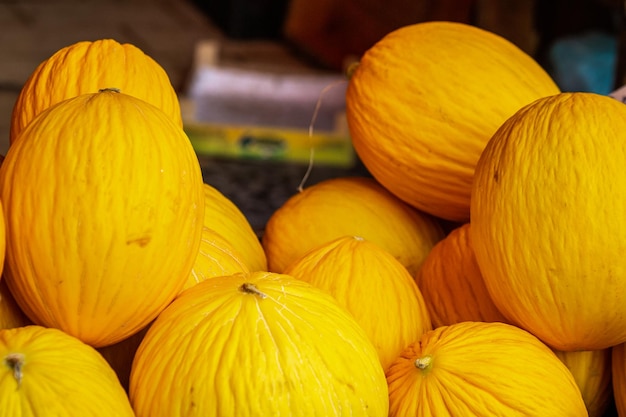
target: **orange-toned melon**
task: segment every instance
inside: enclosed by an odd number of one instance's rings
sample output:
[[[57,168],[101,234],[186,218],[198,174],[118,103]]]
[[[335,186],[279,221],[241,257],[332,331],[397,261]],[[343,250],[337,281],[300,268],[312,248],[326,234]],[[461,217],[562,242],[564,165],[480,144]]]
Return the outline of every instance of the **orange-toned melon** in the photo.
[[[262,239],[262,243],[267,256],[269,270],[280,273],[292,262],[311,249],[334,239],[344,236],[359,236],[378,245],[398,259],[412,274],[416,272],[430,250],[444,235],[441,225],[434,218],[415,209],[397,198],[374,179],[367,177],[336,177],[312,185],[292,196],[272,214],[267,223]]]
[[[425,334],[407,348],[387,371],[387,378],[390,394],[390,417],[459,417],[509,416],[542,417],[587,417],[587,411],[581,393],[571,372],[550,348],[530,333],[515,326],[497,322],[471,322],[467,321],[437,328]]]
[[[111,90],[81,95],[61,102],[40,113],[23,131],[19,140],[11,145],[0,168],[0,198],[5,209],[7,240],[5,279],[16,301],[29,318],[39,325],[58,328],[98,348],[124,339],[147,325],[179,292],[188,278],[200,244],[204,211],[201,170],[196,154],[182,128],[160,109],[133,96]]]
[[[405,347],[418,338],[425,332],[432,329],[431,322],[426,303],[412,276],[398,260],[377,245],[358,236],[345,236],[329,242],[311,250],[288,266],[285,273],[305,281],[330,293],[338,302],[350,312],[365,331],[377,350],[384,370],[396,359]]]
[[[529,331],[557,350],[600,350],[626,341],[626,216],[626,200],[623,196],[626,191],[626,147],[621,145],[626,139],[626,106],[613,98],[593,93],[575,92],[558,94],[537,100],[521,109],[504,122],[488,143],[477,165],[472,195],[470,232],[475,256],[492,299],[501,312],[512,322]]]
[[[415,277],[416,282],[425,300],[434,327],[452,324],[463,321],[492,321],[509,322],[495,305],[486,287],[472,248],[470,234],[470,224],[466,223],[454,229],[442,240],[438,242],[430,252]]]
[[[303,281],[287,275],[257,271],[252,273],[210,278],[186,290],[164,310],[149,328],[136,353],[130,377],[130,398],[137,417],[180,417],[194,414],[209,417],[237,416],[242,417],[265,416],[302,416],[387,417],[389,400],[386,380],[375,349],[365,333],[355,320],[331,295]]]
[[[63,100],[87,93],[95,93],[104,88],[116,88],[124,93],[137,97],[158,107],[171,117],[176,124],[182,127],[182,116],[177,93],[171,83],[168,75],[161,65],[135,45],[128,43],[120,43],[113,39],[106,38],[93,41],[80,41],[62,48],[55,52],[36,67],[24,84],[17,98],[11,115],[10,142],[13,143],[21,131],[42,111]]]
[[[469,221],[471,189],[475,166],[488,140],[503,122],[523,106],[539,98],[558,93],[559,89],[548,73],[529,55],[503,37],[475,26],[457,22],[429,21],[403,26],[389,33],[367,50],[351,73],[346,96],[346,111],[349,130],[355,150],[372,175],[396,196],[417,208],[438,217],[461,223]]]
[[[0,329],[0,360],[2,364],[0,375],[0,400],[2,415],[26,417],[55,416],[74,416],[95,417],[102,416],[135,417],[128,398],[115,373],[103,357],[92,347],[57,329],[32,325],[10,329]]]

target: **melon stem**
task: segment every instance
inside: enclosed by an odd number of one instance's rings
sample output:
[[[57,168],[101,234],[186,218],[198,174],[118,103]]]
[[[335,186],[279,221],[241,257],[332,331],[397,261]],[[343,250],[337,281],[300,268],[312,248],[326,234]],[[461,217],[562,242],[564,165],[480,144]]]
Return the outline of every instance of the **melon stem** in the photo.
[[[5,363],[13,372],[13,376],[17,383],[19,388],[21,385],[23,374],[22,369],[24,364],[25,356],[21,353],[12,353],[7,355],[4,359]]]
[[[422,371],[426,371],[430,370],[432,363],[433,359],[431,355],[425,355],[427,356],[420,357],[416,359],[414,363],[415,367],[421,370]]]
[[[259,290],[255,285],[251,283],[246,282],[241,285],[239,289],[243,292],[248,294],[252,294],[258,296],[263,299],[267,297],[267,294],[264,293]]]
[[[109,87],[107,88],[103,88],[98,90],[99,93],[108,92],[112,92],[119,93],[122,91],[118,88],[113,87]]]
[[[356,61],[349,63],[345,71],[345,76],[349,81],[352,77],[352,76],[358,67],[359,65],[359,61]]]

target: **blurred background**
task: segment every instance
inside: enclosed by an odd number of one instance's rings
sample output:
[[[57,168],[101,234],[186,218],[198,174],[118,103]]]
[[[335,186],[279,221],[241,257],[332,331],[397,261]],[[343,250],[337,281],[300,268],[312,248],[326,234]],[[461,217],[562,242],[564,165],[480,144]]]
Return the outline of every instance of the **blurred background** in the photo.
[[[228,0],[0,0],[0,155],[8,150],[8,131],[13,104],[25,80],[39,63],[61,48],[79,41],[109,38],[136,45],[164,67],[181,99],[186,127],[201,160],[206,181],[220,189],[238,204],[256,228],[261,231],[270,213],[299,188],[307,172],[312,140],[316,141],[315,165],[307,178],[309,184],[337,175],[368,175],[352,152],[343,119],[344,69],[385,34],[401,26],[428,20],[450,20],[473,24],[503,36],[537,59],[553,76],[563,90],[608,93],[624,83],[624,1],[611,0]],[[317,105],[320,109],[314,124],[312,118]],[[308,128],[314,127],[316,134],[312,138]]]

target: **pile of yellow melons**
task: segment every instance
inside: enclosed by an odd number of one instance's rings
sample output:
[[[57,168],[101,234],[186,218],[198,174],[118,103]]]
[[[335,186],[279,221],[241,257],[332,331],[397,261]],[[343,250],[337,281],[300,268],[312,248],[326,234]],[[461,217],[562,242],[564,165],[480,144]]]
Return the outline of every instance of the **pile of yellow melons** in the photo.
[[[108,39],[80,42],[61,49],[37,67],[25,84],[13,108],[10,145],[0,167],[0,265],[4,269],[0,283],[0,407],[6,415],[131,416],[276,416],[463,417],[499,415],[549,417],[602,417],[613,407],[626,416],[626,179],[626,107],[615,99],[591,93],[563,93],[534,59],[502,37],[470,25],[448,22],[424,22],[396,29],[370,48],[349,74],[346,111],[354,149],[372,176],[333,178],[299,190],[271,215],[260,240],[239,208],[203,178],[199,161],[183,127],[178,99],[163,68],[135,46]]]

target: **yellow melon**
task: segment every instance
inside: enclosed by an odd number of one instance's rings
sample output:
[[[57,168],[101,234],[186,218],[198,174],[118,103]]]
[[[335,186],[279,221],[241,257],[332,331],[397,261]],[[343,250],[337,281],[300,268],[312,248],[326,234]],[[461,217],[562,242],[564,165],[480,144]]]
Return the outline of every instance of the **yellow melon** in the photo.
[[[487,323],[466,321],[439,327],[425,334],[407,348],[387,371],[390,396],[390,417],[455,417],[514,416],[537,417],[587,417],[587,411],[580,391],[572,374],[548,346],[528,332],[512,325],[496,322]]]
[[[521,107],[539,98],[558,93],[559,89],[547,72],[530,56],[506,39],[493,33],[468,24],[442,21],[428,21],[401,27],[383,37],[364,54],[351,74],[346,97],[347,120],[354,148],[367,168],[379,182],[402,200],[423,211],[439,217],[461,223],[469,221],[471,187],[475,166],[488,140],[502,123]]]
[[[221,236],[232,245],[233,249],[241,254],[242,259],[251,271],[263,271],[267,270],[267,261],[265,253],[260,241],[259,237],[252,227],[245,215],[237,205],[216,188],[204,182],[203,187],[205,199],[205,205],[204,226],[212,230]]]
[[[252,273],[210,278],[186,290],[164,310],[149,328],[135,355],[130,376],[130,398],[137,417],[180,417],[194,414],[209,417],[303,416],[387,417],[389,400],[386,380],[375,349],[363,330],[349,313],[329,294],[303,281],[287,275],[258,271]]]
[[[557,350],[600,350],[626,341],[626,219],[623,215],[626,211],[626,178],[623,174],[626,163],[626,105],[608,96],[582,92],[558,94],[540,99],[521,109],[501,126],[489,142],[477,165],[472,195],[470,232],[475,255],[492,299],[501,312],[512,322],[529,331]]]
[[[105,88],[116,88],[126,94],[132,95],[158,107],[171,117],[176,124],[182,127],[182,116],[177,93],[171,83],[168,75],[161,65],[135,45],[128,43],[120,43],[113,39],[106,38],[93,41],[80,41],[59,49],[39,64],[30,75],[24,84],[17,98],[11,115],[10,142],[13,143],[21,131],[41,112],[51,106],[62,101],[82,94],[93,93]]]
[[[359,236],[378,245],[398,259],[411,273],[415,273],[431,249],[444,235],[441,225],[434,218],[415,209],[397,198],[374,179],[367,177],[336,177],[312,185],[292,196],[270,216],[261,240],[267,256],[269,270],[276,272],[283,272],[285,267],[311,249],[339,237],[346,236]]]
[[[431,250],[415,277],[416,282],[425,300],[434,327],[453,324],[462,321],[492,321],[509,322],[495,305],[487,289],[473,251],[470,236],[470,224],[466,223],[455,228]]]
[[[562,351],[554,350],[557,357],[565,364],[572,374],[580,390],[590,417],[607,417],[606,413],[613,399],[612,378],[612,367],[611,362],[612,348],[590,351]]]
[[[0,329],[0,360],[2,364],[0,376],[0,404],[2,415],[26,417],[55,416],[76,416],[93,417],[104,416],[135,417],[128,398],[115,373],[102,356],[92,347],[57,329],[31,325],[9,329]]]
[[[0,168],[0,198],[5,209],[7,233],[7,260],[4,278],[21,309],[37,324],[58,328],[96,347],[116,343],[147,325],[180,291],[189,275],[200,244],[204,206],[201,169],[196,154],[183,130],[160,109],[138,98],[111,90],[81,95],[61,102],[43,111],[21,132],[20,139],[11,145]]]
[[[308,282],[317,287],[327,291],[343,306],[350,312],[365,331],[377,350],[384,370],[396,359],[405,347],[432,328],[431,322],[425,301],[412,276],[398,260],[377,245],[357,236],[345,236],[329,242],[311,250],[288,266],[285,273]]]

